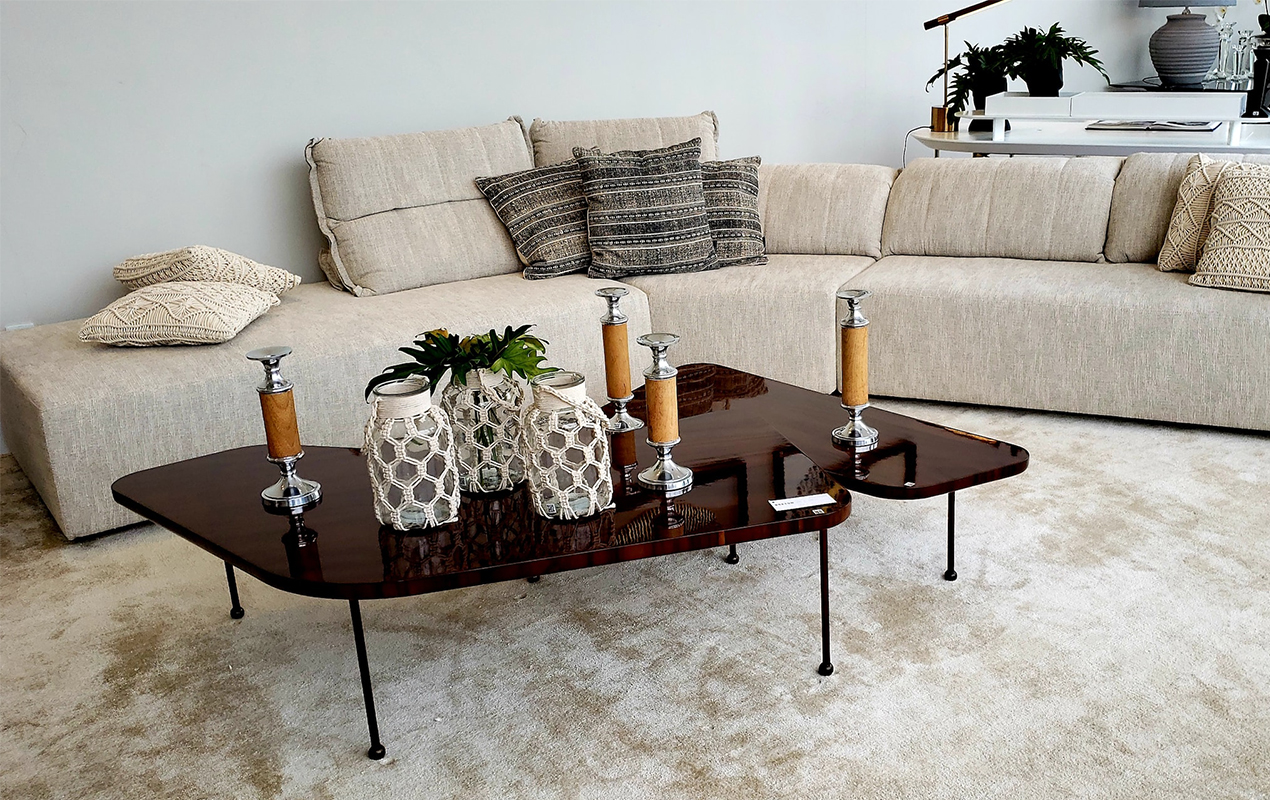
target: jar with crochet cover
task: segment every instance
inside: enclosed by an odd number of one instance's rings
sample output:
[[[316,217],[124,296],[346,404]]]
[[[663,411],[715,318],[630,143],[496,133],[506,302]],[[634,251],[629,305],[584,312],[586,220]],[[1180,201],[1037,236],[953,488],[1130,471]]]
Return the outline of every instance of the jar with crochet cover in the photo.
[[[532,380],[533,400],[524,417],[524,432],[527,473],[534,510],[542,516],[554,519],[574,519],[595,515],[612,504],[613,492],[606,418],[599,406],[587,397],[584,377],[577,372],[557,371],[537,376]]]
[[[382,383],[371,392],[372,412],[364,430],[364,449],[372,486],[376,516],[380,523],[401,530],[431,527],[457,521],[460,503],[459,484],[454,434],[444,411],[432,404],[429,382],[422,377]]]
[[[524,394],[520,383],[504,374],[485,369],[477,369],[466,374],[466,384],[449,383],[442,394],[442,405],[449,417],[454,430],[460,487],[463,491],[486,492],[509,490],[525,480],[525,468],[521,450],[521,418]]]

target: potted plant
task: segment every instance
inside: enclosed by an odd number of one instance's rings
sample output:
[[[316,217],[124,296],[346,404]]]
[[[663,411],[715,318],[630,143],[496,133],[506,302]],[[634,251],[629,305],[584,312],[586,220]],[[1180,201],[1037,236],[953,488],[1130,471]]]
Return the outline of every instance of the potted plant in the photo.
[[[950,116],[959,123],[959,116],[966,108],[967,100],[971,100],[975,110],[983,110],[987,96],[1007,91],[1007,77],[1011,65],[1003,44],[982,48],[965,41],[966,51],[949,59],[943,67],[931,77],[926,86],[928,92],[935,82],[946,75],[950,75],[948,106]],[[974,131],[980,122],[990,125],[984,121],[972,121],[970,130]]]
[[[556,368],[543,366],[546,341],[530,335],[531,324],[512,329],[509,325],[501,335],[495,330],[462,338],[443,329],[425,332],[409,347],[398,348],[415,360],[390,366],[367,383],[367,395],[380,384],[413,376],[424,376],[434,388],[448,370],[451,379],[442,392],[441,404],[453,425],[458,459],[460,488],[466,491],[488,492],[509,489],[525,479],[525,470],[520,443],[520,416],[525,391],[515,377],[527,380]]]
[[[1068,60],[1093,67],[1109,82],[1109,78],[1102,63],[1096,56],[1099,51],[1092,49],[1083,39],[1067,36],[1059,24],[1055,23],[1045,33],[1036,28],[1027,27],[1007,39],[1004,44],[1004,55],[1008,60],[1010,77],[1023,79],[1028,88],[1030,95],[1056,97],[1063,85],[1063,61]]]

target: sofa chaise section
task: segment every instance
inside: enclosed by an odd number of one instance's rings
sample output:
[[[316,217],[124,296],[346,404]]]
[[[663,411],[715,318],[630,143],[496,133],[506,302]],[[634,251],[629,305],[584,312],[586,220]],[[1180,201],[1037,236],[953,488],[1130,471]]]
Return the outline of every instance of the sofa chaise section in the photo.
[[[111,500],[110,483],[133,471],[264,440],[255,388],[260,368],[243,357],[249,349],[284,343],[295,350],[284,366],[295,385],[301,437],[309,445],[359,446],[367,413],[362,391],[367,380],[388,364],[408,360],[395,350],[423,331],[436,328],[475,332],[531,322],[548,342],[549,363],[586,373],[591,396],[603,398],[603,353],[598,329],[603,307],[593,290],[614,283],[571,276],[544,282],[526,281],[517,273],[435,285],[386,295],[356,298],[325,285],[304,285],[283,296],[283,302],[228,343],[212,346],[135,349],[85,345],[76,338],[80,322],[66,322],[0,336],[0,393],[4,395],[2,425],[14,455],[68,538],[81,537],[140,521]],[[635,289],[622,303],[633,331],[646,332],[650,325],[647,297]],[[632,361],[642,357],[631,338]]]

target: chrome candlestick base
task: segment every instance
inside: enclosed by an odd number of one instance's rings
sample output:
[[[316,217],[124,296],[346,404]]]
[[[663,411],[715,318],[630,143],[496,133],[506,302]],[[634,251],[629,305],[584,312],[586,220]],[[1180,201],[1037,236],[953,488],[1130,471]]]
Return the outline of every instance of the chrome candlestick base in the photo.
[[[876,446],[879,440],[879,432],[863,422],[863,411],[869,404],[854,406],[842,406],[850,415],[847,424],[833,430],[832,435],[834,443],[860,451],[869,450]]]
[[[321,498],[321,484],[302,478],[296,473],[296,462],[304,455],[302,451],[299,455],[280,459],[267,459],[277,465],[282,473],[280,479],[274,484],[261,491],[262,502],[265,506],[274,509],[304,510],[317,504]]]
[[[626,407],[628,403],[635,396],[631,394],[624,398],[608,398],[616,406],[613,415],[607,419],[607,430],[611,433],[622,433],[641,429],[645,426],[644,422],[634,417],[628,412]]]
[[[640,485],[647,489],[672,497],[684,494],[691,489],[693,481],[692,470],[674,462],[671,456],[671,451],[675,445],[679,443],[679,439],[666,443],[647,442],[657,452],[657,459],[651,467],[639,473],[638,478]]]

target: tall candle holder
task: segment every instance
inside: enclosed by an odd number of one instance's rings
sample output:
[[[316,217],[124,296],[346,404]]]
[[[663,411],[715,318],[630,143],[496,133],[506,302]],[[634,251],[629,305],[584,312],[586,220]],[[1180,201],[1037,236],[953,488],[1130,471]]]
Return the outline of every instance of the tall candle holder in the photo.
[[[644,372],[649,425],[648,443],[655,450],[657,457],[653,465],[638,474],[638,481],[644,487],[672,497],[686,493],[692,487],[693,475],[691,470],[675,463],[671,456],[672,449],[679,441],[677,388],[676,379],[678,372],[666,359],[668,348],[679,341],[679,336],[669,333],[651,333],[637,338],[637,343],[652,349],[653,365]]]
[[[868,375],[868,321],[861,312],[861,302],[872,294],[867,290],[844,289],[837,292],[837,297],[847,302],[848,314],[840,321],[841,339],[841,374],[842,378],[841,401],[842,407],[850,413],[847,424],[832,431],[833,440],[840,445],[862,451],[874,448],[879,440],[879,432],[863,422],[863,410],[869,406]]]
[[[281,474],[279,481],[261,491],[262,501],[266,507],[277,509],[302,510],[316,504],[321,498],[321,484],[302,478],[296,472],[296,464],[304,455],[299,438],[292,383],[280,375],[280,360],[293,351],[288,346],[272,346],[249,351],[247,358],[261,363],[265,371],[265,380],[256,386],[259,394],[267,441],[268,460],[279,467]]]
[[[619,304],[621,298],[628,294],[628,290],[622,287],[612,286],[599,288],[594,294],[605,299],[608,304],[607,314],[601,318],[606,374],[606,389],[608,398],[614,405],[615,411],[607,421],[607,429],[613,433],[632,431],[644,428],[644,422],[630,415],[626,408],[629,401],[633,398],[628,346],[627,317],[620,311]]]

